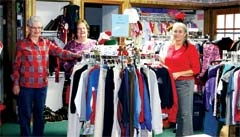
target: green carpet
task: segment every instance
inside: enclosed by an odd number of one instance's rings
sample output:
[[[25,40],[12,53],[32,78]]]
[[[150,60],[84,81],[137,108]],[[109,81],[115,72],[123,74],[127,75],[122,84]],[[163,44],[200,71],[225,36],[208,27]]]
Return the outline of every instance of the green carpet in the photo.
[[[62,121],[58,122],[47,122],[45,125],[45,127],[44,136],[49,137],[47,136],[51,136],[53,137],[53,136],[57,137],[66,136],[67,134],[67,121]],[[14,123],[4,123],[0,128],[0,136],[8,137],[10,136],[14,137],[15,136],[19,136],[20,134],[20,129],[18,124]]]
[[[67,121],[62,121],[58,122],[47,122],[45,126],[44,136],[47,137],[62,137],[67,135]],[[3,137],[12,137],[19,136],[20,132],[19,125],[15,123],[4,123],[0,128],[0,136]],[[156,137],[175,137],[175,133],[171,132],[174,130],[171,128],[169,129],[164,129],[162,134]],[[201,134],[201,131],[196,131],[198,132],[194,132],[194,134]]]

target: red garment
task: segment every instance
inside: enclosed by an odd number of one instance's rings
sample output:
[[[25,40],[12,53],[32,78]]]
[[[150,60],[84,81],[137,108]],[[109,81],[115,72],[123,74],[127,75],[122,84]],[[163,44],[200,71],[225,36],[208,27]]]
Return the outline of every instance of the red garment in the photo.
[[[0,40],[0,55],[3,47],[3,46],[2,42]]]
[[[17,43],[16,52],[16,57],[13,66],[13,73],[11,76],[14,82],[14,85],[19,85],[24,87],[33,88],[38,88],[45,87],[47,86],[48,68],[48,58],[49,54],[55,56],[57,56],[63,59],[74,59],[73,55],[70,51],[64,50],[59,47],[50,41],[42,38],[40,38],[37,44],[37,45],[33,43],[29,37],[26,39],[22,40]]]
[[[136,70],[136,72],[138,79],[139,88],[141,103],[142,101],[141,105],[141,109],[139,117],[139,122],[142,123],[144,122],[144,102],[143,104],[144,100],[144,86],[143,88],[144,84],[143,86],[143,80],[140,72],[137,68]]]
[[[154,27],[154,22],[150,21],[149,24],[152,34],[153,33]]]
[[[0,105],[0,115],[2,112],[6,107],[5,105],[1,104]],[[0,117],[0,127],[2,125],[1,118],[1,114]],[[1,45],[1,41],[0,43]]]
[[[56,58],[56,63],[57,65],[55,69],[55,82],[59,82],[60,66],[60,59],[58,58]]]
[[[117,118],[121,131],[121,137],[125,137],[126,136],[126,132],[127,128],[126,130],[126,125],[124,125],[122,121],[123,107],[120,101],[118,101],[117,110]]]
[[[175,123],[176,121],[177,114],[178,110],[178,100],[176,87],[174,79],[171,72],[169,72],[169,74],[171,81],[173,96],[173,103],[172,107],[168,110],[168,121],[171,122]]]
[[[90,121],[90,123],[94,125],[95,121],[96,107],[96,103],[97,95],[96,90],[93,90],[92,93],[93,104],[92,105],[92,111]]]
[[[65,96],[64,103],[67,105],[69,105],[70,91],[70,85],[67,85],[64,92],[64,98]]]
[[[180,20],[184,21],[185,17],[185,14],[181,12],[177,13],[175,16],[175,20]]]
[[[96,109],[96,103],[97,95],[96,91],[97,93],[96,89],[94,90],[92,90],[92,99],[91,97],[92,103],[91,105],[92,111],[90,118],[90,123],[93,124],[95,123],[95,119]],[[89,71],[89,74],[96,69],[97,69],[101,68],[97,65],[93,66]],[[88,92],[86,92],[86,99],[88,95]]]
[[[237,90],[236,99],[235,110],[234,119],[236,122],[240,122],[240,110],[239,106],[240,108],[239,104],[240,106],[239,102],[240,98],[239,99],[240,95],[240,73],[238,73],[238,79],[237,83],[238,81],[237,85],[238,83]]]
[[[194,74],[195,75],[199,73],[200,71],[200,61],[199,54],[196,48],[193,44],[189,43],[188,42],[188,47],[183,46],[179,49],[175,50],[175,49],[174,45],[170,45],[168,50],[167,55],[165,59],[165,64],[172,73],[184,71],[188,70],[192,70]],[[194,79],[194,76],[184,76],[186,77],[181,76],[176,80],[185,80]]]

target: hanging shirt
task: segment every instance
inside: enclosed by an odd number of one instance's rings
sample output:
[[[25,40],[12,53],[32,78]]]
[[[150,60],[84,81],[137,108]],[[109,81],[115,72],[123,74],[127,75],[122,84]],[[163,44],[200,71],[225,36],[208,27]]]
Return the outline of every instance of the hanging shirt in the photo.
[[[104,112],[105,106],[105,84],[107,84],[106,81],[107,71],[108,70],[103,67],[100,67],[99,78],[98,83],[99,81],[98,85],[97,94],[96,109],[94,125],[94,137],[101,137],[103,136],[104,120],[104,116],[105,110]]]
[[[161,100],[158,91],[157,79],[156,75],[152,70],[148,68],[144,68],[143,72],[145,73],[148,79],[147,84],[148,82],[149,88],[150,104],[152,115],[152,129],[155,135],[159,134],[163,132],[162,114],[161,107]]]
[[[143,72],[143,70],[141,67],[141,76],[143,80],[144,96],[144,102],[143,100],[144,106],[143,104],[144,108],[144,121],[141,125],[142,129],[145,129],[145,126],[147,130],[150,131],[152,130],[152,126],[151,121],[152,123],[152,117],[150,104],[149,89],[147,77]]]
[[[238,89],[239,83],[238,85],[238,80],[239,76],[238,78],[240,71],[240,70],[235,71],[237,72],[234,72],[232,82],[233,80],[232,84],[232,88],[231,89],[233,93],[232,94],[232,100],[231,109],[232,107],[231,116],[232,119],[231,120],[232,124],[236,124],[235,117],[234,119],[235,112],[236,110],[234,109],[236,105],[237,95],[238,91],[239,93]],[[239,69],[239,67],[237,68]]]
[[[77,91],[76,97],[75,97],[74,101],[76,108],[76,113],[78,114],[80,122],[81,121],[86,121],[86,97],[87,85],[88,79],[89,69],[88,69],[83,72],[82,73],[79,81],[79,85]]]
[[[87,70],[88,66],[86,65],[84,66],[80,69],[75,71],[75,72],[72,78],[73,78],[72,81],[72,88],[71,92],[70,105],[69,103],[70,107],[70,112],[72,113],[76,113],[76,109],[75,102],[74,102],[77,92],[79,84],[79,82],[82,72],[85,72],[83,71]]]
[[[170,45],[168,49],[167,55],[165,59],[165,63],[166,65],[172,73],[184,71],[188,70],[192,70],[194,74],[195,75],[199,73],[200,71],[200,62],[199,55],[195,46],[190,43],[188,43],[188,47],[183,46],[180,48],[176,50],[175,51],[174,45]],[[194,76],[181,76],[176,80],[185,80],[194,79]]]
[[[208,79],[205,85],[205,106],[206,110],[208,110],[211,108],[209,107],[213,105],[214,96],[216,87],[216,86],[215,82],[216,83],[217,70],[218,70],[220,66],[218,65],[216,66],[210,67],[208,71]]]
[[[14,85],[18,85],[29,88],[38,88],[45,87],[47,86],[48,68],[48,64],[49,54],[54,56],[58,56],[60,58],[68,60],[73,59],[74,59],[74,54],[73,54],[69,51],[64,50],[59,47],[50,41],[46,39],[40,38],[37,44],[34,44],[30,38],[30,37],[27,38],[18,42],[16,48],[16,56],[15,60],[13,64],[13,73],[11,76],[12,80],[14,81]]]
[[[103,131],[102,136],[111,136],[113,125],[114,108],[114,81],[113,79],[114,75],[113,68],[108,68],[107,71],[105,82],[105,90],[104,109],[103,127]]]
[[[218,60],[221,59],[219,48],[215,45],[211,43],[207,43],[203,45],[203,51],[202,66],[200,76],[203,77],[212,61]]]
[[[118,96],[118,92],[120,88],[121,82],[122,84],[122,77],[121,79],[120,74],[121,70],[120,67],[115,66],[113,69],[114,73],[114,116],[113,121],[114,119],[113,124],[112,132],[111,136],[114,137],[120,137],[121,135],[121,128],[120,130],[119,122],[117,120],[117,114],[118,100],[119,100]]]
[[[151,68],[155,73],[157,77],[158,86],[158,90],[161,101],[161,107],[162,109],[167,108],[171,108],[173,104],[173,94],[171,80],[169,76],[168,72],[166,68],[162,67],[163,68]]]
[[[240,122],[240,73],[238,73],[238,77],[237,84],[238,85],[237,88],[237,92],[235,98],[236,98],[236,102],[234,108],[232,109],[235,109],[234,117],[234,121],[239,122]]]
[[[96,98],[92,98],[96,96],[93,94],[97,94],[98,86],[99,76],[100,70],[99,66],[95,66],[89,71],[88,84],[86,98],[86,119],[87,121],[90,120],[93,122],[94,122],[95,116],[96,115],[92,112],[96,112],[95,109],[96,103],[95,105],[96,101]]]
[[[70,4],[63,7],[63,14],[67,23],[69,24],[69,29],[72,33],[76,28],[75,23],[76,23],[78,19],[79,21],[79,8],[81,8],[77,5]]]

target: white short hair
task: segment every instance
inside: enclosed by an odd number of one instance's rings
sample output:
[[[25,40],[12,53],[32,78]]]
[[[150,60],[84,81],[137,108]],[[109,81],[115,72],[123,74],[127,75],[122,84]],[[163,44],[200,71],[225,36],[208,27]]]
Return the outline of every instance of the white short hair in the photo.
[[[181,27],[187,34],[187,28],[185,24],[180,22],[177,22],[173,24],[173,29],[174,31],[177,27]]]
[[[40,17],[38,16],[31,16],[27,21],[27,25],[29,26],[33,26],[33,23],[36,22],[40,22],[42,25],[42,21]]]

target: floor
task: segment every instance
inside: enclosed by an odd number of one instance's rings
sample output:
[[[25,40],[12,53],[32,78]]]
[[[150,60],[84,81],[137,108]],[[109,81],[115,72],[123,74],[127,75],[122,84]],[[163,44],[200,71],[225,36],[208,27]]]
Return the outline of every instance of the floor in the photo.
[[[44,136],[47,137],[65,137],[67,133],[67,121],[62,121],[58,122],[47,122],[45,126]],[[20,131],[19,130],[19,125],[15,123],[4,123],[0,128],[0,136],[3,137],[12,137],[19,136]],[[175,135],[175,133],[171,132],[174,130],[171,128],[167,129],[164,129],[163,133],[160,135],[158,136],[161,137],[174,137]],[[194,134],[201,134],[201,131],[196,131],[198,132],[194,132]]]

